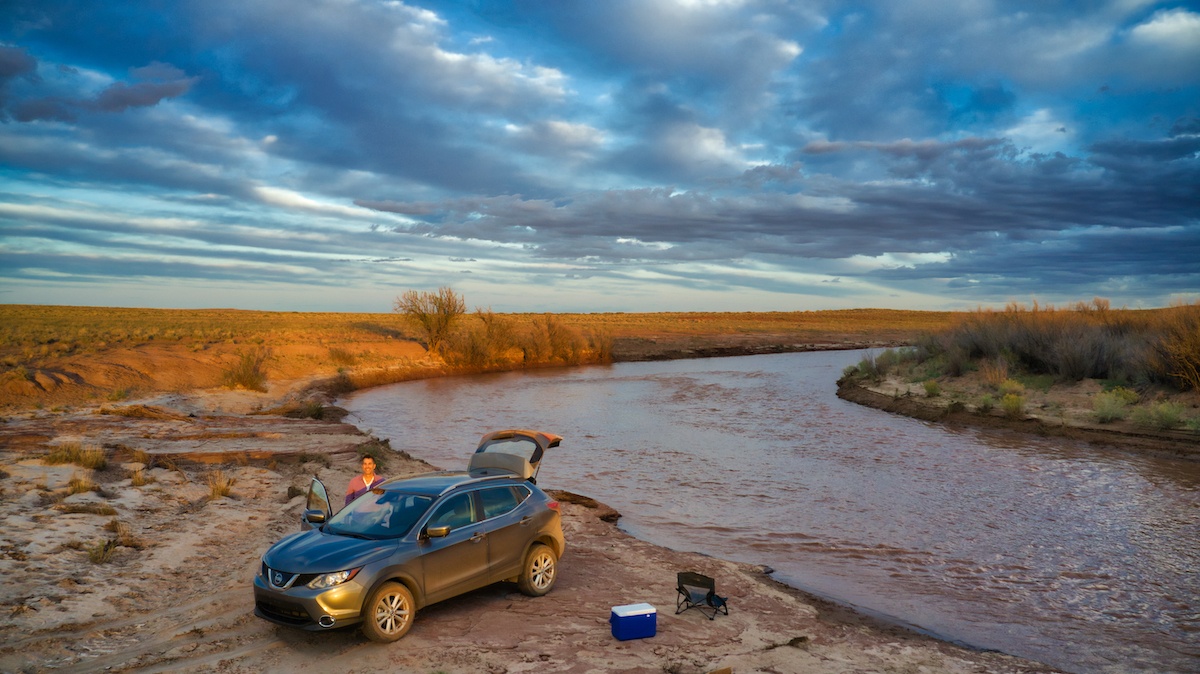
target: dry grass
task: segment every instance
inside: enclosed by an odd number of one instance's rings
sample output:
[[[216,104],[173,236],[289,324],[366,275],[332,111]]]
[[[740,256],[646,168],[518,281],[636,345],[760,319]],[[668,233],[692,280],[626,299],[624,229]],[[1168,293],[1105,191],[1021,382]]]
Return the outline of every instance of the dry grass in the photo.
[[[85,476],[81,476],[77,474],[73,474],[69,480],[68,485],[68,495],[90,492],[96,489],[96,485],[92,479]]]
[[[58,504],[54,506],[55,509],[66,514],[89,514],[110,516],[118,514],[114,508],[106,504],[88,503],[82,504]]]
[[[114,538],[106,541],[100,542],[88,548],[88,557],[91,562],[97,564],[103,564],[111,561],[118,546],[118,542]]]
[[[103,448],[93,445],[85,445],[75,442],[70,442],[55,446],[43,460],[47,465],[74,464],[85,468],[101,470],[107,466],[107,456]]]
[[[115,541],[119,546],[137,549],[141,549],[145,547],[145,542],[133,534],[132,529],[130,525],[117,519],[111,519],[104,527],[105,530],[115,534]]]
[[[222,469],[217,469],[207,473],[205,477],[205,483],[209,489],[209,498],[213,500],[229,496],[236,481],[233,477],[228,475]]]

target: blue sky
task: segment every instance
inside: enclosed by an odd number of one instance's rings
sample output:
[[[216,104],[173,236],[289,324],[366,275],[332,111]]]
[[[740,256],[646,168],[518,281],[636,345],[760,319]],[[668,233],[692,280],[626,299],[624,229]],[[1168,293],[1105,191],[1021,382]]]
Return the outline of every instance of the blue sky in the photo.
[[[388,311],[401,291],[452,286],[474,305],[502,311],[798,310],[863,307],[959,309],[1033,302],[1061,305],[1102,296],[1115,306],[1152,307],[1200,298],[1200,8],[1191,3],[1118,0],[1092,2],[680,0],[382,2],[363,0],[39,1],[0,4],[0,302],[163,307],[229,307],[278,310]]]

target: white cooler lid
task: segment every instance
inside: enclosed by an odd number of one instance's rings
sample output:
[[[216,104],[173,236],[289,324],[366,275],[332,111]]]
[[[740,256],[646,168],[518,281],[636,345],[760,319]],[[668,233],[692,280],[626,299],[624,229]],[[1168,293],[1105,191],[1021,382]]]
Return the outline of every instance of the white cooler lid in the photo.
[[[656,613],[655,607],[648,603],[639,603],[612,607],[612,612],[619,617],[624,617],[638,615],[652,614]]]

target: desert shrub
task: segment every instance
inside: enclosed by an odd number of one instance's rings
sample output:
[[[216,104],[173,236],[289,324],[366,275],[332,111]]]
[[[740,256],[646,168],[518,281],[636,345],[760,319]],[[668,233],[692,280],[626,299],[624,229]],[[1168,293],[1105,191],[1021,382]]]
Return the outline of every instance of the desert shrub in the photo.
[[[355,356],[347,350],[339,347],[330,347],[328,350],[330,361],[339,366],[348,366],[353,365],[356,361]]]
[[[979,366],[979,371],[985,383],[993,388],[998,389],[1003,382],[1009,378],[1009,369],[1007,361],[1002,357],[984,359]]]
[[[133,534],[132,529],[128,524],[114,518],[105,525],[104,529],[116,535],[115,541],[119,546],[132,548],[141,549],[145,546],[144,542]]]
[[[205,482],[209,489],[209,498],[214,499],[223,498],[229,496],[236,481],[233,477],[226,475],[222,469],[217,469],[207,473],[205,477]]]
[[[110,562],[118,546],[117,539],[111,539],[96,544],[88,548],[88,557],[91,562],[97,564],[102,564]]]
[[[901,359],[897,351],[891,348],[886,349],[875,358],[875,364],[882,377],[895,370]]]
[[[137,487],[143,486],[154,481],[152,475],[148,475],[143,469],[139,468],[130,472],[131,485]]]
[[[453,367],[486,368],[504,361],[509,346],[492,341],[487,334],[487,325],[476,324],[466,326],[447,337],[441,350],[444,360]]]
[[[125,388],[117,389],[110,392],[107,397],[107,401],[116,402],[127,399],[129,396],[129,390]]]
[[[1183,406],[1177,403],[1164,401],[1142,408],[1135,409],[1131,415],[1131,421],[1136,425],[1147,428],[1166,430],[1180,426],[1183,422]]]
[[[923,385],[926,396],[930,398],[937,397],[941,394],[941,387],[937,380],[932,379],[924,381]]]
[[[319,401],[309,400],[301,403],[297,406],[285,412],[283,416],[290,418],[322,420],[325,415],[325,407]]]
[[[1126,418],[1129,412],[1128,407],[1129,403],[1122,395],[1112,392],[1103,392],[1096,395],[1093,400],[1093,415],[1099,423],[1108,423]]]
[[[235,363],[222,372],[222,385],[231,389],[241,388],[256,391],[266,391],[267,375],[265,365],[270,356],[270,349],[257,347],[240,353]]]
[[[1005,416],[1015,419],[1019,419],[1024,417],[1024,405],[1025,401],[1023,396],[1013,393],[1008,393],[1003,396],[1000,404]]]
[[[286,499],[289,501],[297,496],[306,495],[307,491],[306,489],[298,486],[293,485],[289,485],[286,494]]]
[[[983,413],[990,413],[995,408],[996,404],[994,397],[989,394],[985,394],[980,399],[976,409]]]
[[[898,366],[904,359],[901,353],[893,349],[887,349],[877,355],[872,351],[868,351],[858,365],[847,369],[843,374],[855,379],[863,379],[878,382],[896,370]]]
[[[48,465],[73,464],[86,468],[101,470],[107,466],[107,456],[103,448],[93,445],[84,446],[79,443],[71,442],[56,446],[51,451],[42,461]]]
[[[1005,396],[1010,395],[1023,396],[1025,392],[1025,386],[1019,382],[1013,379],[1006,379],[999,385],[999,392]]]
[[[1079,303],[1064,310],[1040,306],[1035,302],[1031,309],[1014,303],[1001,312],[986,310],[971,313],[939,336],[938,340],[946,350],[961,349],[971,360],[1006,358],[1009,364],[1035,374],[1047,374],[1059,380],[1071,381],[1087,378],[1120,378],[1136,380],[1154,375],[1149,360],[1153,345],[1162,328],[1157,322],[1161,314],[1153,312],[1111,311],[1106,299],[1096,298],[1091,304]]]
[[[1192,431],[1200,432],[1200,416],[1189,417],[1184,423],[1186,428]]]
[[[1141,396],[1135,391],[1123,386],[1116,386],[1104,391],[1120,399],[1128,405],[1132,405],[1138,402]]]
[[[89,477],[73,474],[68,482],[68,494],[75,494],[89,492],[95,489],[96,485]]]
[[[1191,305],[1173,307],[1162,317],[1162,334],[1155,346],[1156,357],[1155,361],[1156,369],[1174,381],[1183,389],[1191,389],[1200,390],[1200,300]]]
[[[556,363],[575,364],[582,362],[585,351],[585,342],[578,331],[568,326],[552,314],[546,314],[533,319],[519,343],[526,364]]]
[[[595,361],[601,363],[610,363],[613,359],[613,351],[614,339],[612,335],[608,330],[601,329],[590,331],[587,336],[587,340]]]

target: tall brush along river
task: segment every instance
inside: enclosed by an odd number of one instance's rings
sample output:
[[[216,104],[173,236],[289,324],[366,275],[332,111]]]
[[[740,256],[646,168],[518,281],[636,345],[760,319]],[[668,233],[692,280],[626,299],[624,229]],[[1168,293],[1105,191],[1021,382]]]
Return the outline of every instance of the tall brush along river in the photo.
[[[462,469],[482,433],[503,428],[530,428],[561,434],[565,441],[546,455],[538,480],[540,486],[584,493],[618,509],[624,530],[659,545],[769,566],[785,583],[953,641],[1040,661],[1071,672],[1200,671],[1200,463],[1098,448],[1061,440],[946,428],[838,400],[835,383],[845,367],[862,359],[862,352],[820,352],[614,365],[421,380],[359,392],[340,403],[354,414],[346,420],[435,465]]]

